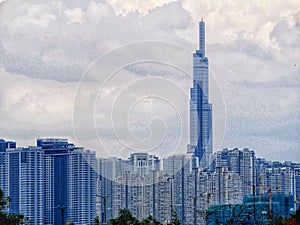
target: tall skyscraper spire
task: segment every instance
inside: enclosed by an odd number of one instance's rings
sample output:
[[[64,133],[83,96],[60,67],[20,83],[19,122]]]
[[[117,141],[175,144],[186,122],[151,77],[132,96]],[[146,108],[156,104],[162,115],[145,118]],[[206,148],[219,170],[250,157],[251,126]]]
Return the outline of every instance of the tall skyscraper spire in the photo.
[[[201,18],[201,21],[199,23],[199,50],[203,57],[204,59],[205,55],[205,21],[204,23],[203,18]]]
[[[199,49],[193,55],[193,86],[190,92],[191,99],[190,100],[190,143],[188,147],[188,152],[193,154],[194,156],[198,157],[201,166],[205,167],[209,165],[209,160],[212,153],[212,107],[209,101],[209,64],[208,59],[205,55],[205,23],[202,18],[199,24]]]

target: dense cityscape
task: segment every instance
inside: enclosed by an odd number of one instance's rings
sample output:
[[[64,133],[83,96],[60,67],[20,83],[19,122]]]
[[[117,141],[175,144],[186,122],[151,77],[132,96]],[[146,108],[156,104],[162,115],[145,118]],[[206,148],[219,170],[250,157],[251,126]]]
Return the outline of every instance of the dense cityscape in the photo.
[[[279,216],[286,217],[290,216],[299,206],[296,196],[300,195],[300,164],[289,162],[271,162],[261,158],[257,158],[254,151],[247,149],[227,149],[214,153],[214,158],[210,166],[206,170],[199,166],[198,158],[190,154],[174,155],[161,159],[156,156],[145,153],[134,153],[126,160],[118,158],[96,158],[95,153],[91,151],[76,147],[65,139],[38,139],[36,147],[16,148],[16,143],[1,140],[0,163],[0,187],[6,196],[10,196],[12,200],[7,210],[11,213],[24,214],[34,224],[64,224],[69,221],[75,224],[92,224],[97,215],[102,224],[106,224],[111,219],[117,217],[120,209],[129,209],[136,218],[146,218],[149,214],[162,223],[170,222],[174,210],[182,224],[200,224],[217,221],[224,224],[230,218],[241,220],[260,221],[256,224],[266,224],[271,215],[274,220]],[[232,207],[242,205],[243,209],[239,218],[233,216]]]
[[[17,142],[0,139],[0,188],[5,196],[9,196],[11,201],[4,211],[24,215],[31,224],[95,224],[95,219],[100,224],[108,224],[110,220],[117,217],[120,209],[127,209],[138,219],[145,218],[150,215],[162,224],[169,224],[175,214],[181,224],[274,224],[278,218],[287,219],[299,208],[300,184],[300,163],[272,161],[257,157],[254,150],[246,149],[224,149],[220,151],[213,151],[212,132],[212,105],[209,101],[209,66],[208,59],[205,54],[205,24],[202,19],[199,24],[199,48],[193,55],[193,86],[190,92],[190,142],[185,153],[167,156],[162,158],[145,152],[134,152],[126,159],[116,157],[102,158],[94,152],[72,144],[67,139],[47,138],[38,138],[35,146],[23,147],[17,147]]]

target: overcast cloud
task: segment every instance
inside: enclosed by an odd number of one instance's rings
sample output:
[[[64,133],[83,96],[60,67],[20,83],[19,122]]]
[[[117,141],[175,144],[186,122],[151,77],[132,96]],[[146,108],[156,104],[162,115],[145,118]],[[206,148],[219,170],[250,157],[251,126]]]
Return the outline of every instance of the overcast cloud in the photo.
[[[172,1],[125,1],[121,0],[91,1],[69,0],[64,1],[12,0],[1,0],[0,6],[0,137],[17,141],[19,145],[34,145],[36,137],[66,137],[75,142],[72,122],[73,106],[77,85],[87,68],[98,58],[109,51],[125,44],[139,41],[152,40],[171,42],[188,49],[192,52],[197,48],[198,38],[197,29],[199,20],[203,17],[206,23],[207,45],[207,55],[210,61],[210,73],[216,78],[222,91],[226,108],[226,127],[222,144],[215,146],[215,151],[222,148],[245,147],[255,150],[258,156],[265,157],[271,160],[289,160],[300,161],[300,114],[300,3],[296,0],[283,1],[279,0],[257,1],[204,1],[194,0]],[[181,80],[184,75],[180,72],[153,64],[125,67],[117,80],[106,87],[103,93],[112,96],[131,80],[147,77],[153,75],[168,79],[172,78],[188,96],[191,80]],[[174,128],[174,132],[169,132],[165,143],[160,148],[174,148],[179,137],[188,142],[188,133],[181,137],[176,129],[188,130],[177,123],[176,110],[163,106],[159,115],[165,119],[168,129]],[[158,102],[145,101],[151,109],[145,117],[150,124],[142,124],[132,133],[139,138],[146,138],[152,121],[148,119],[159,106]],[[100,136],[105,135],[110,145],[120,147],[110,134],[111,130],[103,123],[98,129]],[[103,117],[111,101],[108,97],[96,110],[96,120]],[[88,140],[88,131],[85,147],[101,152],[95,140]],[[182,105],[188,109],[188,102],[183,102]],[[174,149],[167,149],[163,152],[174,152]],[[186,152],[184,148],[180,147],[179,151]],[[219,126],[214,125],[215,130],[219,130]],[[165,129],[159,126],[153,129]]]

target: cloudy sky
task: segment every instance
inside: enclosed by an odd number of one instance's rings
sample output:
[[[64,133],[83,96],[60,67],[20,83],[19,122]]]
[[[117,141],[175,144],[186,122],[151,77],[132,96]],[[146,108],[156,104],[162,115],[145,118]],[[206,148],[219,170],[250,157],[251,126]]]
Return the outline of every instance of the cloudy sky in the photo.
[[[19,0],[0,0],[0,138],[18,141],[18,145],[34,145],[36,137],[65,137],[78,144],[97,151],[99,156],[128,154],[126,148],[143,150],[156,149],[163,154],[173,152],[185,152],[188,141],[188,108],[189,88],[192,84],[190,76],[177,69],[175,65],[153,62],[140,62],[120,68],[103,87],[92,79],[85,79],[88,73],[97,71],[97,81],[106,76],[99,60],[110,52],[118,55],[118,50],[130,43],[157,41],[175,45],[192,52],[197,48],[198,38],[197,29],[199,20],[203,17],[206,23],[207,47],[206,53],[210,61],[211,82],[219,85],[211,87],[212,102],[214,106],[214,141],[215,151],[224,148],[249,148],[255,150],[258,156],[273,160],[289,160],[300,161],[300,14],[300,2],[296,0],[241,1],[237,0],[223,1],[194,0],[172,1],[134,0],[130,1],[118,0],[97,1],[67,0],[63,1]],[[93,110],[93,128],[86,122],[86,112],[82,109],[87,105],[92,107],[84,108]],[[145,146],[132,143],[136,141],[143,143],[150,142]],[[157,57],[166,53],[157,51]],[[96,130],[97,138],[90,134]]]

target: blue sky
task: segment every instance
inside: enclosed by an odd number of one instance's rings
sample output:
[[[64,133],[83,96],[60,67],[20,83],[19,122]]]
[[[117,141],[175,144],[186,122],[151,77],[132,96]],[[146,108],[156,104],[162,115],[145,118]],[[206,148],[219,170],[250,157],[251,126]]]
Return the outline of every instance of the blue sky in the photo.
[[[197,48],[198,38],[197,31],[198,21],[203,17],[206,23],[207,45],[207,55],[210,61],[210,72],[219,85],[225,106],[226,114],[220,116],[225,120],[225,131],[218,126],[219,120],[215,121],[214,132],[219,133],[215,139],[215,151],[222,148],[245,147],[255,150],[258,156],[265,157],[271,160],[290,160],[299,161],[300,107],[300,1],[203,1],[190,0],[176,1],[126,1],[118,0],[96,1],[43,1],[1,0],[0,8],[0,137],[15,140],[21,145],[33,145],[36,137],[66,137],[76,142],[73,131],[73,104],[78,83],[89,66],[102,55],[125,44],[139,41],[154,40],[177,44],[193,52]],[[96,106],[97,118],[107,113],[115,94],[131,81],[135,81],[142,76],[150,77],[155,74],[166,79],[172,79],[186,93],[179,111],[188,109],[188,93],[191,83],[188,79],[183,83],[184,76],[173,68],[149,63],[126,68],[119,72],[119,78],[106,87],[107,99]],[[151,115],[163,120],[164,128],[159,125],[155,129],[174,129],[174,132],[166,133],[164,145],[160,146],[166,152],[171,152],[178,141],[178,128],[185,133],[179,138],[188,143],[187,127],[177,123],[176,112],[166,105],[148,99],[132,112],[138,113],[136,118],[143,118],[143,113],[147,111],[147,122],[133,132],[133,137],[146,138],[151,129]],[[100,136],[104,136],[108,146],[120,148],[113,136],[107,135],[112,131],[104,122],[98,125]],[[100,156],[103,150],[95,142],[87,139],[86,143],[77,143],[97,151]],[[216,114],[221,112],[212,98]],[[179,152],[186,152],[185,147],[180,147]],[[128,138],[123,141],[131,142]]]

